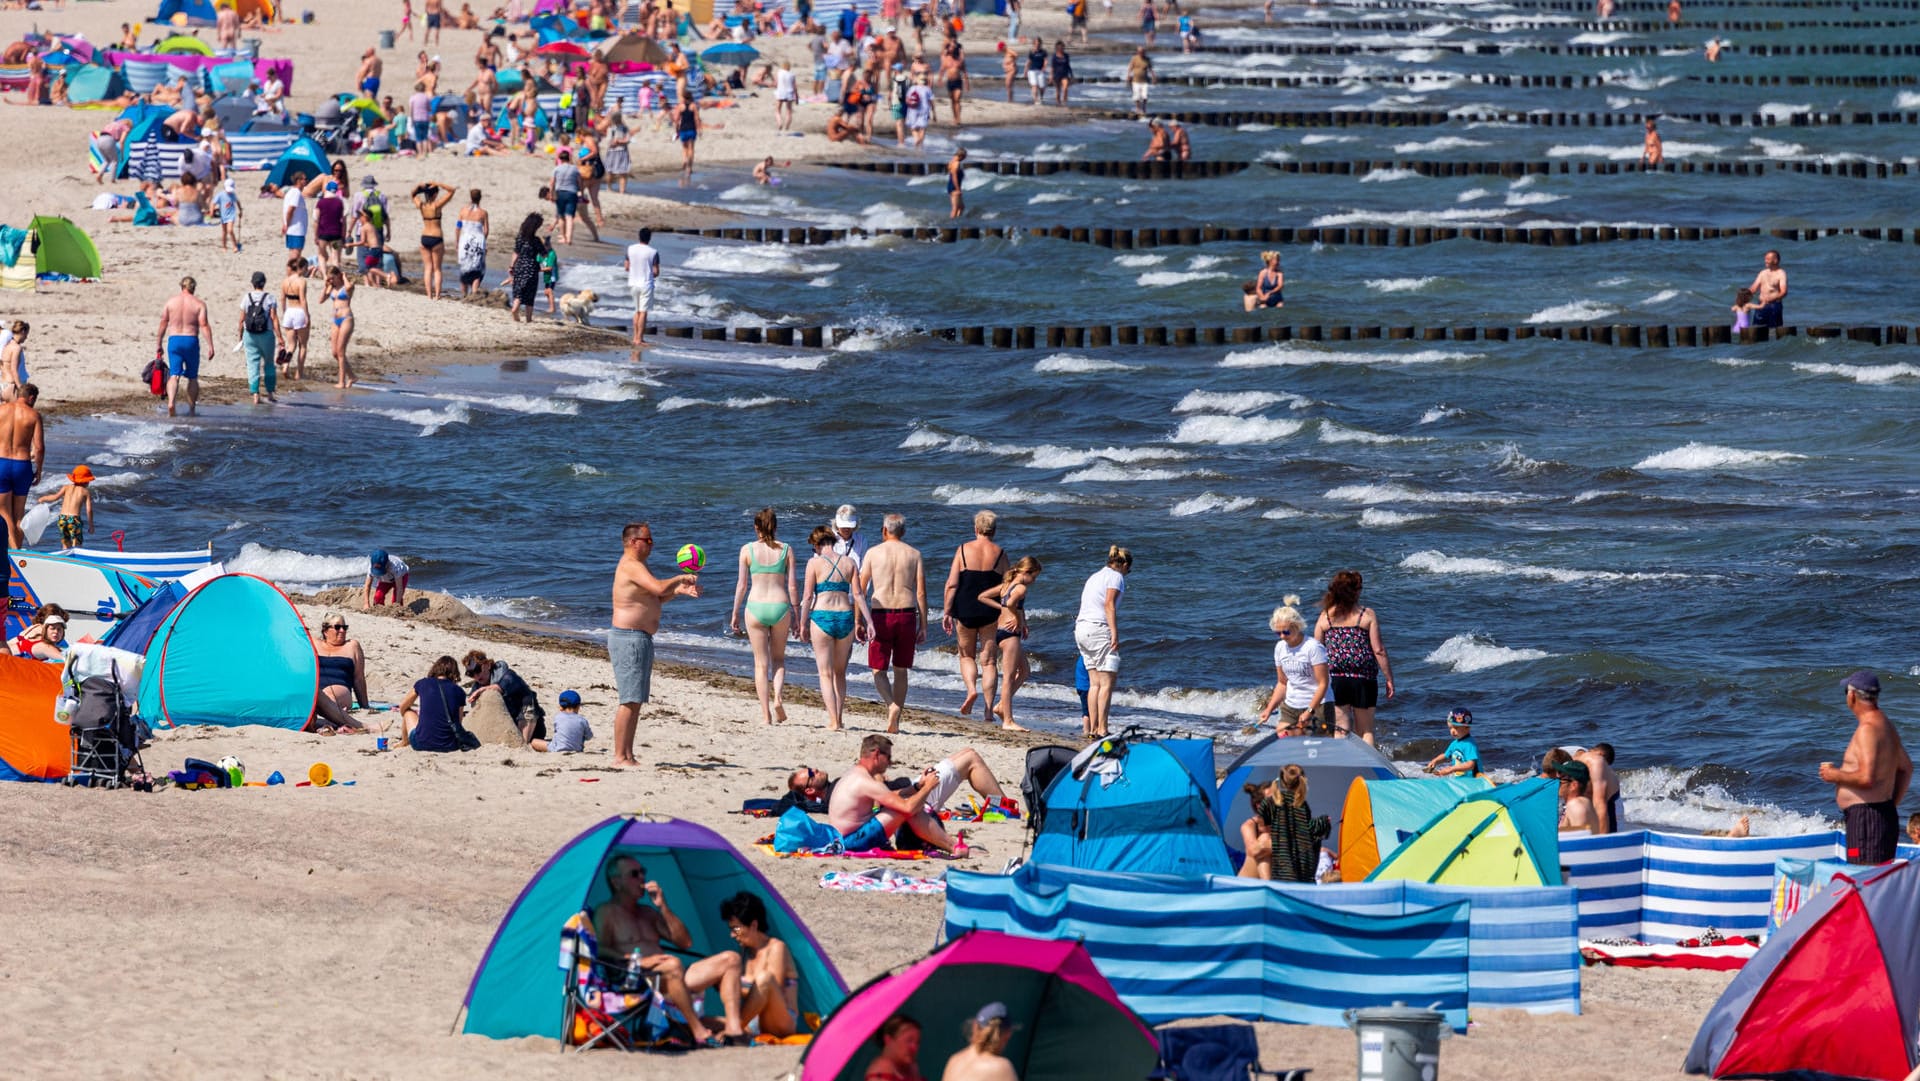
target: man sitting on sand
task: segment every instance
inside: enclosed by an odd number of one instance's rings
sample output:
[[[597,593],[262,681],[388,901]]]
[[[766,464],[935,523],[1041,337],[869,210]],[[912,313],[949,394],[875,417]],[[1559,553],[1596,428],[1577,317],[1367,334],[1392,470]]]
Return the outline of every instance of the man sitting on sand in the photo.
[[[668,907],[659,884],[648,879],[645,867],[634,857],[621,854],[608,863],[605,873],[613,897],[593,910],[592,919],[602,962],[618,968],[627,965],[632,954],[638,953],[640,971],[662,975],[660,991],[686,1018],[695,1043],[715,1048],[724,1042],[701,1021],[692,996],[717,987],[725,1011],[724,1044],[741,1046],[750,1043],[740,1021],[742,955],[728,949],[685,966],[679,956],[664,951],[662,939],[681,950],[692,950],[692,938],[684,922]]]
[[[752,892],[743,891],[721,903],[720,914],[745,956],[740,983],[742,1002],[740,1013],[744,1026],[757,1022],[760,1035],[783,1037],[795,1035],[801,1019],[798,1003],[799,973],[787,944],[770,934],[770,924],[764,900]]]
[[[888,786],[884,777],[892,762],[892,741],[878,733],[863,738],[858,761],[836,782],[819,771],[797,771],[789,779],[790,792],[803,792],[809,788],[827,793],[829,823],[842,834],[847,850],[860,851],[885,847],[903,823],[910,827],[915,835],[937,851],[958,857],[969,853],[963,834],[957,840],[949,836],[936,815],[964,781],[989,800],[1006,800],[1001,787],[975,749],[966,748],[924,771],[917,784],[903,793]]]

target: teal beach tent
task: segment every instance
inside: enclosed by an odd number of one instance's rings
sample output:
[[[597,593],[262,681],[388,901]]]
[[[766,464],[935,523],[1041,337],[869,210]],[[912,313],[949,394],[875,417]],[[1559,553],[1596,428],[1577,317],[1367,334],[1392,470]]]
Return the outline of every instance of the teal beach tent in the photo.
[[[286,186],[295,171],[303,173],[309,181],[316,179],[329,173],[331,166],[324,149],[316,140],[304,136],[294,141],[270,169],[266,182],[276,187]]]
[[[561,927],[575,914],[593,909],[611,897],[604,872],[614,858],[632,855],[662,889],[665,903],[687,925],[694,952],[706,957],[735,947],[719,910],[720,903],[743,890],[757,894],[767,907],[771,934],[787,943],[799,975],[800,1013],[825,1017],[847,996],[846,984],[799,917],[774,887],[721,836],[703,826],[677,819],[623,815],[605,819],[566,843],[537,871],[507,911],[479,963],[464,1000],[463,1032],[500,1039],[533,1036],[561,1039],[567,973],[558,966]],[[710,998],[706,1005],[717,1014],[717,1002]]]
[[[1113,740],[1111,752],[1094,756],[1076,778],[1071,768],[1060,772],[1044,793],[1045,818],[1031,851],[1031,862],[1103,871],[1184,876],[1234,873],[1213,811],[1212,760],[1208,741],[1177,740],[1132,742]]]
[[[298,730],[309,724],[318,690],[318,664],[310,635],[293,603],[272,583],[252,575],[228,574],[209,580],[189,593],[155,630],[146,650],[147,662],[139,690],[139,713],[151,726],[196,724],[224,726],[257,725]]]

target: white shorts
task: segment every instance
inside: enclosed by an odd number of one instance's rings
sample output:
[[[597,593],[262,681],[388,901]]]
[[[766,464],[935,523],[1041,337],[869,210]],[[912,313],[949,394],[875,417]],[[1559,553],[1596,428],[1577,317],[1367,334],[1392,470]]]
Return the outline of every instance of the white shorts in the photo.
[[[1028,80],[1031,87],[1037,90],[1044,89],[1047,84],[1047,76],[1044,70],[1028,72]]]
[[[650,283],[644,286],[630,286],[632,300],[635,313],[644,313],[649,312],[653,301],[655,290],[654,284]]]
[[[290,330],[306,329],[309,325],[308,312],[304,307],[287,307],[281,315],[281,325],[283,329]]]
[[[1120,668],[1120,656],[1114,649],[1110,626],[1104,621],[1081,620],[1076,622],[1074,635],[1076,645],[1089,672],[1117,673]]]
[[[1145,82],[1132,82],[1131,86],[1132,100],[1136,103],[1144,103],[1149,99],[1150,84]]]
[[[936,813],[944,808],[948,800],[956,794],[964,781],[950,760],[944,758],[933,767],[937,778],[935,785],[929,794],[925,806],[930,813]]]

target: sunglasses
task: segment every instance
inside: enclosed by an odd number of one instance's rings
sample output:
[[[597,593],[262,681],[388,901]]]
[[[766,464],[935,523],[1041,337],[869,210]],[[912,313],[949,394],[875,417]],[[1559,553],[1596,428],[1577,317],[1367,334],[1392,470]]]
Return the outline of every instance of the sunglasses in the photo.
[[[348,628],[347,624],[337,623],[335,624],[328,624],[323,626],[323,630],[331,631],[336,630],[345,632]]]

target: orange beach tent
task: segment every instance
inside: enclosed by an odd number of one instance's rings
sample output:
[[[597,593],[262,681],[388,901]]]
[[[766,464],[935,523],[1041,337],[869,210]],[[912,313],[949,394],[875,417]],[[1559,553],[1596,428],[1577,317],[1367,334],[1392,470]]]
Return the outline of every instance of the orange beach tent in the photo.
[[[60,685],[61,665],[0,654],[0,780],[25,781],[53,781],[66,776],[70,760],[69,729],[54,720],[54,708]]]

